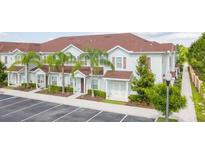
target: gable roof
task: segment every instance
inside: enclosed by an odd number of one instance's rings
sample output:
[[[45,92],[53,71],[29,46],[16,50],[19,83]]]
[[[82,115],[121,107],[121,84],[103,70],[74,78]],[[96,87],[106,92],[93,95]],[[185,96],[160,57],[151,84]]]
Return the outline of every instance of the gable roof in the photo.
[[[104,76],[104,78],[121,79],[131,79],[132,73],[132,71],[107,71]]]
[[[76,36],[62,37],[43,43],[40,44],[36,43],[28,43],[6,42],[0,42],[0,52],[5,52],[12,51],[16,49],[18,49],[27,52],[27,51],[46,52],[54,52],[63,50],[65,48],[70,45],[73,45],[82,50],[83,50],[87,47],[97,48],[103,50],[107,51],[115,47],[116,46],[120,46],[130,51],[137,52],[154,52],[167,51],[171,51],[175,50],[175,46],[171,43],[160,43],[146,40],[131,33],[123,33],[119,34],[108,34],[98,35]]]

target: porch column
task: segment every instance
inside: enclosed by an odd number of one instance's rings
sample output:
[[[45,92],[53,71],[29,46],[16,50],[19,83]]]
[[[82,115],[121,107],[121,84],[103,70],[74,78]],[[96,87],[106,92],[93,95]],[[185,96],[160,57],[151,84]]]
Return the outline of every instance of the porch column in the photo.
[[[126,84],[126,98],[128,102],[129,90],[129,81],[127,81]]]
[[[175,69],[175,57],[176,59],[175,54],[174,52],[172,55],[172,70],[174,73]]]
[[[168,51],[167,56],[167,60],[166,65],[167,63],[166,68],[166,73],[169,73],[170,71],[170,53]]]
[[[17,74],[18,82],[17,80],[19,86],[20,84],[20,73]]]
[[[73,80],[73,93],[75,93],[75,78],[71,79]]]
[[[44,75],[44,88],[46,88],[46,81],[47,83],[46,78],[46,72]]]
[[[84,76],[84,95],[86,92],[86,85],[85,87],[86,83],[85,85],[86,79]]]
[[[36,81],[36,88],[38,88],[38,83],[37,85],[38,79],[37,80],[38,76],[36,73],[35,77]]]
[[[107,79],[105,80],[106,82],[105,81],[106,89],[106,99],[110,98],[108,96],[108,86]]]
[[[7,80],[8,80],[7,83],[8,81],[8,86],[10,86],[10,73],[8,73]]]

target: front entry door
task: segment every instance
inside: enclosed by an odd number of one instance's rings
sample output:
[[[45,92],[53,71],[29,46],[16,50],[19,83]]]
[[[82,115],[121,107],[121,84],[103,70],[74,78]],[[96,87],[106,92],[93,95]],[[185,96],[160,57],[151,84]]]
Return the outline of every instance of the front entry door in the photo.
[[[81,78],[81,93],[84,93],[84,80],[85,79]]]
[[[39,74],[38,76],[37,74],[37,78],[38,86],[39,88],[43,88],[44,86],[44,75],[43,74]]]

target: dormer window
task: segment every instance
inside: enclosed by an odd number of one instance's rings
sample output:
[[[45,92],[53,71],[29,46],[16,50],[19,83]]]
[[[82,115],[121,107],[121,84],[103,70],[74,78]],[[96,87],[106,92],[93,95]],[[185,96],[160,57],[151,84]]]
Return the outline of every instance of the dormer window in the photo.
[[[116,68],[118,69],[122,69],[123,64],[122,57],[116,57]]]

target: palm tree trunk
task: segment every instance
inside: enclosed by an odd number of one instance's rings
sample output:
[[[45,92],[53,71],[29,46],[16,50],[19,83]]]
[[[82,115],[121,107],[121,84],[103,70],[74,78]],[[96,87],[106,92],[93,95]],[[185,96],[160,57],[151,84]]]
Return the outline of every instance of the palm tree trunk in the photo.
[[[91,96],[94,97],[94,91],[92,86],[93,80],[93,68],[91,66]]]
[[[29,88],[29,80],[28,67],[29,67],[27,63],[25,66],[25,76],[27,88]]]
[[[65,85],[64,76],[64,66],[62,66],[62,94],[66,93],[65,92],[65,88],[64,83]]]

